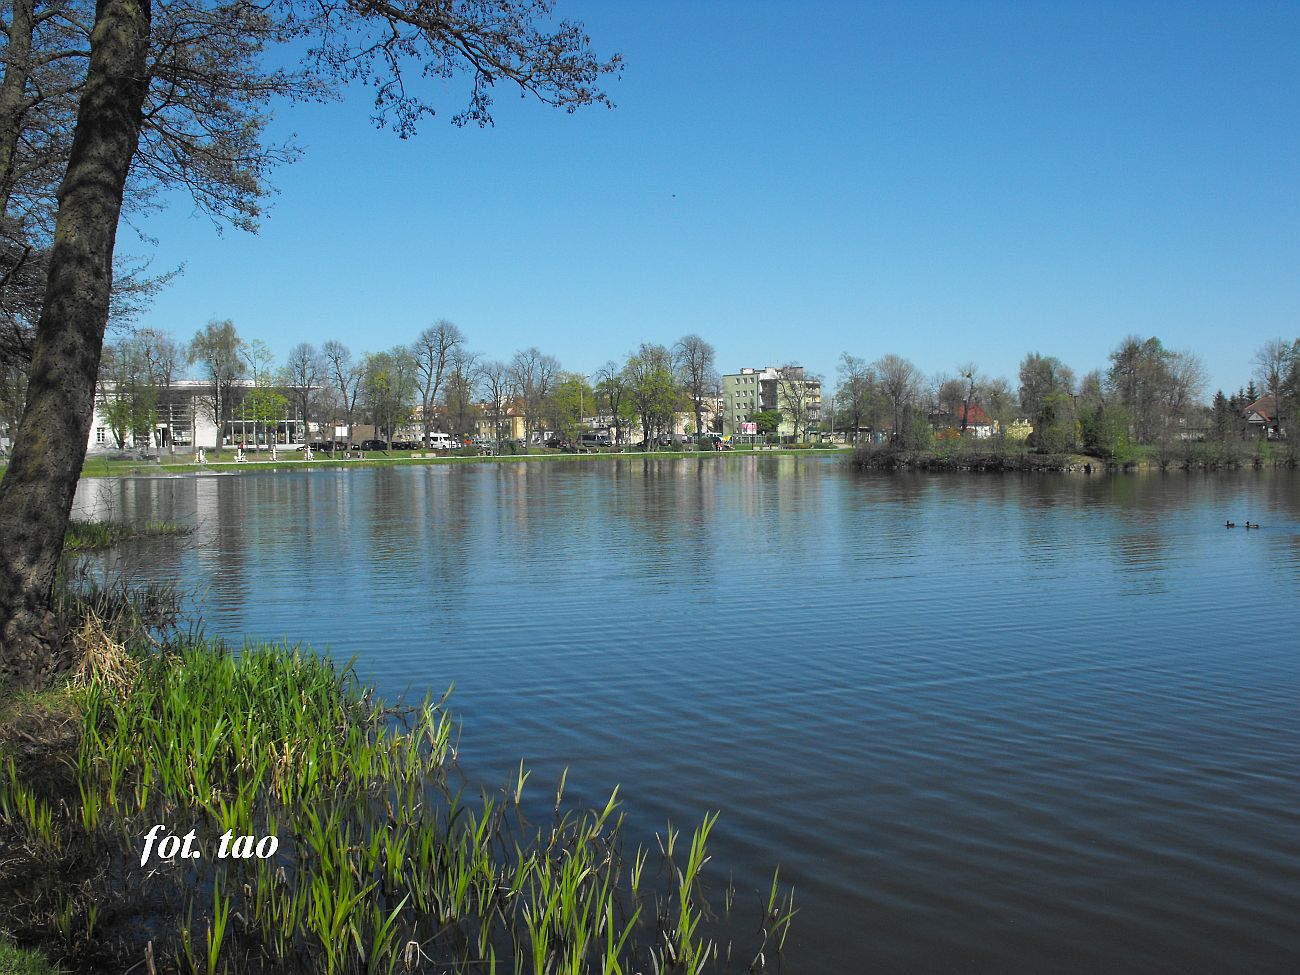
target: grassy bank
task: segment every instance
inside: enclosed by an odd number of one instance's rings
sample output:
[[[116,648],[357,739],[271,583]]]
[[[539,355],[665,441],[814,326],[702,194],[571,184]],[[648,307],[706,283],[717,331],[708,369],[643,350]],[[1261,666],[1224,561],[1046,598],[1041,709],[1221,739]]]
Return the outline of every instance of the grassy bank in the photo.
[[[802,454],[821,449],[834,450],[830,445],[803,445],[755,448],[745,445],[729,451],[698,450],[676,451],[604,451],[597,453],[574,453],[538,448],[529,453],[492,456],[431,454],[418,451],[371,452],[363,458],[333,458],[320,453],[311,461],[293,458],[294,452],[284,452],[278,461],[257,460],[235,464],[231,450],[220,459],[211,456],[206,464],[191,463],[191,455],[164,456],[156,461],[122,460],[87,457],[81,473],[81,477],[111,477],[211,473],[242,473],[312,469],[461,464],[492,464],[530,462],[602,462],[619,459],[720,459],[754,454]]]
[[[443,700],[392,708],[372,695],[350,671],[294,647],[250,646],[235,654],[216,644],[174,635],[155,649],[129,639],[140,619],[124,631],[90,613],[78,633],[80,659],[72,680],[55,692],[9,702],[0,721],[0,835],[9,854],[0,865],[0,927],[74,971],[123,970],[139,965],[184,972],[531,972],[536,973],[701,972],[739,958],[739,967],[775,962],[794,909],[779,887],[740,900],[726,888],[710,904],[703,887],[712,815],[690,834],[669,828],[649,847],[626,849],[616,790],[599,809],[575,808],[564,796],[564,782],[536,794],[523,767],[507,787],[470,798],[463,794],[455,766],[460,734]],[[189,850],[172,850],[168,835],[191,837]],[[56,721],[73,732],[54,737],[41,731]],[[46,737],[49,749],[20,747]]]

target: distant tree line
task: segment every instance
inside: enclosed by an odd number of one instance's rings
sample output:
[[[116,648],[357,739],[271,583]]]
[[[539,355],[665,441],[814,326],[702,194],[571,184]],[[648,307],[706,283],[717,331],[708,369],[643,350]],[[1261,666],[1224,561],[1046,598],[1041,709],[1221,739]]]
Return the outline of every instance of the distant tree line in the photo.
[[[503,440],[522,422],[523,438],[548,430],[575,440],[587,419],[596,418],[621,442],[634,427],[650,438],[672,431],[677,414],[690,413],[692,432],[706,432],[720,388],[713,347],[697,335],[687,335],[671,346],[644,343],[620,360],[609,361],[591,376],[565,369],[557,358],[535,347],[520,350],[507,360],[492,360],[471,349],[462,330],[444,318],[424,329],[409,343],[382,351],[356,353],[340,340],[295,345],[280,363],[262,341],[245,341],[232,321],[211,321],[184,345],[154,329],[140,330],[106,346],[100,374],[100,414],[108,423],[116,446],[145,441],[163,418],[158,409],[184,368],[207,385],[202,407],[220,430],[236,419],[293,417],[332,441],[334,427],[344,428],[350,444],[355,425],[368,424],[388,443],[415,429],[426,443],[434,432],[464,437],[485,428]]]
[[[502,440],[521,423],[524,438],[545,430],[573,439],[593,417],[621,443],[633,428],[649,439],[672,430],[675,417],[687,412],[690,433],[719,429],[721,385],[714,347],[698,335],[687,335],[670,346],[647,342],[589,375],[566,369],[555,356],[530,346],[501,361],[472,350],[459,326],[443,318],[423,330],[410,343],[379,352],[355,353],[339,340],[295,345],[281,363],[262,342],[245,342],[231,321],[211,321],[184,345],[154,328],[136,331],[107,346],[101,369],[101,411],[118,446],[157,427],[158,405],[184,369],[207,382],[206,407],[217,426],[250,416],[246,399],[320,427],[345,427],[350,442],[355,424],[370,424],[387,442],[415,428],[425,440],[435,431],[462,437],[486,429]],[[1252,375],[1234,392],[1217,391],[1207,401],[1205,368],[1193,353],[1168,349],[1159,339],[1128,336],[1112,350],[1106,366],[1080,375],[1057,357],[1032,351],[1021,361],[1015,382],[985,374],[974,361],[931,376],[903,357],[888,353],[871,362],[847,352],[840,356],[836,387],[821,411],[822,430],[913,448],[929,446],[936,437],[1014,439],[1028,449],[1046,453],[1081,451],[1109,459],[1125,459],[1139,446],[1165,447],[1187,441],[1233,443],[1251,437],[1279,440],[1300,427],[1300,340],[1267,342],[1254,354]],[[749,414],[761,432],[774,430],[785,415],[799,430],[812,407],[808,384],[788,377],[782,385],[779,410]],[[803,377],[802,370],[786,366],[783,375]],[[273,387],[279,400],[256,391]]]
[[[872,362],[846,352],[841,355],[832,411],[825,413],[832,427],[910,448],[929,447],[937,431],[952,430],[958,437],[1022,438],[1026,448],[1046,453],[1081,451],[1109,459],[1126,459],[1137,445],[1167,448],[1175,443],[1202,442],[1234,443],[1250,437],[1281,439],[1300,428],[1300,340],[1270,340],[1253,356],[1254,373],[1237,392],[1226,396],[1221,389],[1207,402],[1205,368],[1193,353],[1168,349],[1159,339],[1128,336],[1110,354],[1107,366],[1081,375],[1054,356],[1033,352],[1022,359],[1015,384],[1002,377],[985,377],[974,362],[963,363],[953,372],[926,377],[915,365],[896,355],[885,355]]]

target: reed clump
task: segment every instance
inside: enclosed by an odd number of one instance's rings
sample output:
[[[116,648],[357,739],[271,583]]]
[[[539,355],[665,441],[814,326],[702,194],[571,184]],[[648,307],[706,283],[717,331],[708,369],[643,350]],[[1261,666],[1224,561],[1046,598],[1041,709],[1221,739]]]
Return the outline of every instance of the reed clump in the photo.
[[[131,540],[148,537],[189,533],[193,529],[166,521],[152,521],[142,525],[108,520],[89,520],[73,519],[69,523],[65,538],[64,549],[66,553],[83,552],[106,548]]]
[[[27,874],[0,884],[0,924],[77,969],[203,972],[463,972],[562,973],[700,972],[716,969],[758,970],[781,950],[793,913],[792,895],[776,882],[747,918],[734,910],[735,891],[726,891],[721,912],[713,911],[702,889],[712,815],[687,838],[670,827],[655,851],[624,849],[617,791],[600,809],[570,809],[562,780],[538,825],[524,817],[525,769],[508,789],[468,799],[457,785],[458,730],[444,699],[390,708],[362,687],[353,671],[292,646],[247,646],[237,653],[207,641],[174,639],[157,648],[126,647],[109,629],[88,623],[80,637],[87,648],[74,693],[84,721],[62,790],[41,787],[9,760],[0,775],[0,831],[23,855]],[[145,837],[156,827],[177,837],[193,831],[197,855],[143,856]],[[752,945],[733,952],[731,936],[750,921]]]

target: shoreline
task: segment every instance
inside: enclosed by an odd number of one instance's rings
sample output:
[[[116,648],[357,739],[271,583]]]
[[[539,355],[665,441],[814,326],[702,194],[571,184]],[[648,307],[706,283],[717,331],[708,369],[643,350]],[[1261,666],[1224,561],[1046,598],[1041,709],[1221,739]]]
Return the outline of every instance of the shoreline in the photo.
[[[717,459],[750,456],[848,454],[852,448],[838,446],[834,448],[803,448],[781,447],[724,451],[643,451],[588,453],[517,454],[482,456],[452,456],[421,454],[356,458],[325,458],[308,461],[298,459],[258,460],[244,462],[222,461],[170,463],[166,462],[86,459],[80,477],[160,477],[285,472],[308,470],[533,462],[605,462],[621,459]]]
[[[442,455],[418,453],[357,458],[322,458],[309,461],[293,458],[239,462],[215,461],[200,464],[189,461],[176,463],[89,458],[82,467],[80,478],[164,478],[276,473],[316,470],[538,462],[606,462],[623,459],[704,460],[756,456],[843,456],[851,468],[866,472],[979,473],[1049,473],[1126,474],[1286,470],[1296,469],[1295,459],[1256,456],[1208,461],[1203,458],[1149,458],[1121,461],[1084,454],[986,453],[979,452],[944,454],[929,450],[860,449],[848,444],[831,447],[744,447],[729,451],[639,451],[584,453],[538,453],[477,456]],[[0,477],[7,468],[0,464]]]
[[[1087,454],[1071,453],[1065,454],[1007,453],[964,451],[947,454],[929,450],[896,450],[888,448],[854,450],[850,460],[851,466],[860,471],[950,473],[1063,473],[1104,474],[1189,473],[1211,473],[1252,470],[1295,469],[1295,460],[1289,457],[1273,458],[1256,456],[1224,458],[1186,456],[1157,458],[1148,457],[1122,461]]]

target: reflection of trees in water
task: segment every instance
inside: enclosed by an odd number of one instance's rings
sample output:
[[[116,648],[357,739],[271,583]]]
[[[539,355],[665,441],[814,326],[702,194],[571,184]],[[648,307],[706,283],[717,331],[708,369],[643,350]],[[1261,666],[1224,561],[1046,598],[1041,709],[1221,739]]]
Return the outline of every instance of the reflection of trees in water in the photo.
[[[743,464],[738,477],[729,477],[724,484],[728,515],[735,515],[737,520],[731,523],[732,528],[741,532],[745,543],[743,557],[750,567],[762,562],[770,573],[779,573],[790,560],[817,557],[826,544],[822,495],[824,486],[822,458],[781,455],[770,457],[754,457],[728,462],[732,465]]]
[[[214,544],[201,554],[207,568],[206,587],[214,602],[233,609],[245,605],[253,606],[252,589],[247,580],[247,562],[250,537],[249,524],[258,518],[258,513],[252,504],[252,492],[245,482],[252,480],[269,480],[269,478],[222,477],[216,484],[214,503],[216,515],[217,532]]]
[[[1178,567],[1224,559],[1224,572],[1270,572],[1300,582],[1300,475],[1284,471],[1195,474],[1001,475],[853,472],[831,459],[783,455],[697,460],[630,458],[609,461],[391,468],[194,478],[86,480],[78,494],[78,514],[135,521],[172,520],[196,527],[188,539],[149,541],[111,554],[140,578],[184,577],[205,588],[227,616],[270,601],[336,618],[353,614],[427,625],[448,620],[445,611],[522,608],[523,597],[586,605],[612,592],[630,614],[649,611],[637,591],[707,592],[712,599],[763,591],[781,599],[840,576],[859,580],[866,601],[876,585],[906,578],[905,593],[963,599],[1024,586],[1029,594],[1066,587],[1074,599],[1105,591],[1152,592],[1174,586]],[[1225,517],[1242,523],[1247,517],[1266,526],[1259,534],[1223,530]]]
[[[553,573],[553,590],[558,597],[598,597],[627,576],[673,585],[707,583],[710,545],[708,528],[715,495],[709,465],[644,458],[594,462],[532,464],[509,482],[512,525],[523,530],[501,543],[517,549],[517,555],[535,571]]]
[[[411,496],[407,512],[411,522],[409,529],[415,541],[413,570],[420,584],[421,599],[426,602],[429,609],[449,611],[462,603],[465,589],[472,579],[471,564],[476,560],[473,518],[470,513],[473,506],[474,474],[459,466],[403,470],[403,485],[410,484]]]
[[[717,532],[727,530],[727,517],[718,518],[721,463],[697,460],[642,458],[616,462],[612,483],[608,477],[594,500],[608,509],[607,518],[617,519],[627,529],[632,574],[666,590],[679,587],[683,595],[693,590],[709,589],[725,581],[716,564]]]
[[[142,585],[154,582],[177,583],[185,579],[187,555],[202,543],[198,530],[196,486],[194,479],[124,478],[83,479],[79,485],[72,517],[89,520],[102,520],[142,525],[152,522],[165,521],[197,529],[193,534],[160,536],[129,541],[82,556],[104,579]]]
[[[540,587],[545,598],[599,597],[627,577],[653,581],[657,585],[707,585],[713,581],[711,566],[715,532],[721,530],[714,514],[717,505],[719,464],[649,458],[499,465],[477,481],[482,487],[475,505],[475,535],[495,537],[491,551],[478,548],[504,591]]]
[[[1300,477],[1290,471],[1247,471],[1239,472],[1116,473],[1096,475],[1032,475],[1001,479],[1016,486],[1024,519],[1023,558],[1040,567],[1060,562],[1075,563],[1092,548],[1132,580],[1131,592],[1164,592],[1169,584],[1169,571],[1179,564],[1198,557],[1220,558],[1228,541],[1222,526],[1227,519],[1237,522],[1273,520],[1278,530],[1265,544],[1280,544],[1290,552],[1281,561],[1300,569],[1294,552],[1300,544],[1295,531],[1285,529],[1300,521]],[[1059,517],[1066,508],[1075,512],[1073,520]]]

